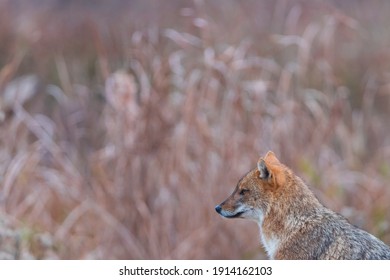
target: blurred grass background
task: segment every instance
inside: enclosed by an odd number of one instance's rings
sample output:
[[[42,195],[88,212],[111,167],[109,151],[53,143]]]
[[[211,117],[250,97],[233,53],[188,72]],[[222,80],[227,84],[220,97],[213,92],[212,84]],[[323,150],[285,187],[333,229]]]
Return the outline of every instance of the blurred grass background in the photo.
[[[285,0],[267,1],[178,1],[98,1],[0,0],[0,258],[119,259],[260,259],[266,257],[259,241],[257,226],[252,222],[222,219],[213,208],[231,193],[239,178],[256,164],[258,157],[271,150],[309,184],[324,204],[347,217],[352,223],[369,231],[390,245],[390,62],[390,1],[289,1]]]

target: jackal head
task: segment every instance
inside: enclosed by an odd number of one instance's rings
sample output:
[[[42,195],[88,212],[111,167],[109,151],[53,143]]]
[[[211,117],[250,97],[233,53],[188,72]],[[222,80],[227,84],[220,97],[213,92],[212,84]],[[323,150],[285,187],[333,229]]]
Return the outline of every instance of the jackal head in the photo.
[[[240,179],[233,193],[223,202],[215,207],[215,210],[224,217],[229,218],[244,218],[254,220],[261,223],[265,214],[268,210],[270,205],[275,198],[275,194],[280,186],[284,186],[286,178],[284,170],[287,168],[279,162],[274,153],[269,151],[264,158],[260,158],[257,164],[257,168],[250,171]]]

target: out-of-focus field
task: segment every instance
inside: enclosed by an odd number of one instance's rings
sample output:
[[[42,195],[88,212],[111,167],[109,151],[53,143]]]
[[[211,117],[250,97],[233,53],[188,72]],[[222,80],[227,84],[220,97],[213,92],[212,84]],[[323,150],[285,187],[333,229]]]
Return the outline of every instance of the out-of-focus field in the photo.
[[[258,259],[266,257],[260,243],[256,224],[247,221],[222,219],[213,208],[230,194],[241,176],[255,165],[258,157],[271,150],[309,184],[324,204],[347,217],[352,223],[367,230],[390,245],[390,1],[221,1],[50,1],[38,0],[26,1],[0,0],[0,258],[119,259]]]

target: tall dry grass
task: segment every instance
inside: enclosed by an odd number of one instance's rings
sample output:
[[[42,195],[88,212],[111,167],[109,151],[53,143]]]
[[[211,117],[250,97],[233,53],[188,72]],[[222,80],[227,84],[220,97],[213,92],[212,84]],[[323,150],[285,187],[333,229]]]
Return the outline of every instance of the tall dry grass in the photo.
[[[103,0],[91,6],[71,1],[35,1],[1,1],[0,6],[0,82],[1,100],[0,159],[0,248],[2,258],[119,259],[249,259],[266,257],[259,243],[256,225],[243,221],[228,221],[220,218],[212,208],[231,192],[239,178],[254,165],[260,155],[271,149],[311,185],[313,190],[324,204],[348,217],[350,221],[390,243],[390,131],[388,126],[390,98],[389,53],[388,14],[390,10],[388,1],[342,1],[207,1],[133,1],[129,4],[114,0],[108,7]]]

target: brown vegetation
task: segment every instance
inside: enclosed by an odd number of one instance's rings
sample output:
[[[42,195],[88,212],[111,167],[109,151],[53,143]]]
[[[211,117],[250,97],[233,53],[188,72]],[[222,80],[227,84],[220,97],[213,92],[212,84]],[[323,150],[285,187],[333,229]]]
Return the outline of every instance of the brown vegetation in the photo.
[[[6,251],[1,257],[17,258],[104,259],[249,259],[265,257],[259,242],[256,225],[243,221],[226,221],[214,212],[214,206],[230,193],[240,177],[256,164],[258,157],[271,149],[309,184],[323,203],[390,244],[390,128],[390,35],[389,30],[390,1],[283,1],[131,1],[130,5],[121,1],[94,1],[94,6],[73,1],[4,1],[0,3],[0,250]]]

